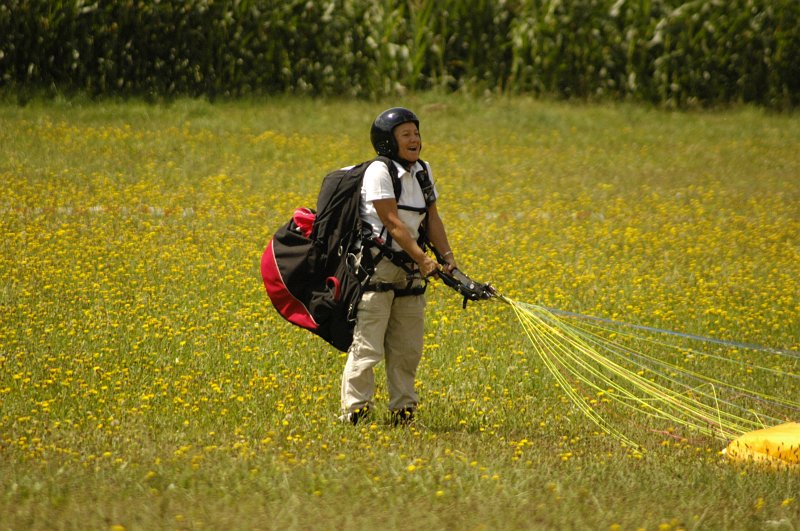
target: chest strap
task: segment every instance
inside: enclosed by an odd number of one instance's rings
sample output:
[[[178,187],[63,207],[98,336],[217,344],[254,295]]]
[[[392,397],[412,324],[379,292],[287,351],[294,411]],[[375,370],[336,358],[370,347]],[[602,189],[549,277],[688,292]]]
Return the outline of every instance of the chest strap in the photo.
[[[413,174],[422,192],[425,202],[425,207],[414,207],[400,204],[399,199],[402,192],[402,184],[396,168],[393,162],[388,162],[387,165],[392,181],[398,210],[403,210],[416,212],[426,217],[423,220],[423,225],[427,217],[427,213],[430,206],[435,202],[435,198],[432,181],[428,172],[426,163],[421,159],[417,160],[423,168]],[[393,240],[384,227],[381,231],[381,237],[385,237],[387,246],[391,246]]]

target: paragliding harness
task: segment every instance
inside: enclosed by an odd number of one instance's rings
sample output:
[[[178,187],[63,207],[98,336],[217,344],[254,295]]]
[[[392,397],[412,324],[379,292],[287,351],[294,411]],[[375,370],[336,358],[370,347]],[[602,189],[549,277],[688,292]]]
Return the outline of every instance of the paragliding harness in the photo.
[[[414,285],[419,273],[407,253],[391,249],[391,242],[373,236],[372,227],[361,221],[359,209],[363,176],[368,166],[375,160],[386,164],[393,182],[395,199],[400,199],[401,185],[396,166],[390,159],[381,156],[350,168],[333,171],[324,177],[315,209],[298,208],[290,220],[275,233],[261,258],[261,274],[268,295],[277,312],[290,322],[316,334],[341,351],[347,351],[351,343],[358,304],[365,291],[394,291],[396,297],[424,294],[427,282],[424,278],[421,285]],[[400,287],[393,284],[369,282],[377,264],[381,259],[389,259],[408,274],[408,285]],[[434,199],[433,186],[427,171],[420,171],[415,175],[426,201],[425,213]]]
[[[417,268],[410,256],[404,250],[397,250],[392,247],[392,237],[384,228],[378,237],[373,234],[373,227],[361,221],[362,243],[362,255],[361,259],[366,265],[365,270],[370,277],[374,273],[375,267],[382,259],[387,259],[406,273],[406,285],[402,288],[393,283],[381,282],[371,282],[367,279],[363,286],[363,292],[375,291],[380,292],[393,291],[395,297],[421,295],[425,293],[427,286],[427,279],[421,277]],[[424,214],[423,220],[421,224],[417,244],[425,250],[426,242],[425,230],[428,208],[436,201],[432,182],[426,168],[426,164],[420,159],[423,170],[415,172],[415,178],[421,189],[425,202],[425,206],[420,208],[400,204],[399,200],[402,190],[396,167],[392,162],[387,163],[393,183],[395,198],[398,210],[408,210]],[[414,285],[417,278],[422,281],[421,285]],[[378,157],[379,161],[385,157]]]
[[[393,182],[395,199],[399,200],[402,189],[395,164],[388,158],[380,156],[350,168],[335,170],[324,177],[315,209],[298,208],[290,220],[276,232],[262,255],[261,274],[268,295],[274,307],[283,318],[319,336],[340,351],[347,351],[352,341],[358,304],[363,294],[369,291],[393,291],[395,297],[422,295],[426,290],[428,279],[420,277],[419,271],[406,252],[392,249],[391,238],[375,237],[371,226],[361,221],[359,209],[363,176],[368,166],[375,160],[386,164]],[[491,286],[473,281],[456,269],[451,272],[439,271],[438,276],[449,286],[464,296],[464,308],[467,301],[487,299],[495,294]],[[407,273],[407,285],[400,287],[392,283],[370,282],[376,266],[381,259],[388,259]],[[423,169],[414,175],[425,197],[425,208],[417,208],[399,205],[397,209],[408,209],[427,214],[428,209],[435,200],[432,182],[427,171]],[[422,224],[418,244],[424,249],[431,247],[441,264],[447,263],[427,241],[425,233],[426,217]],[[428,167],[420,160],[424,169]]]

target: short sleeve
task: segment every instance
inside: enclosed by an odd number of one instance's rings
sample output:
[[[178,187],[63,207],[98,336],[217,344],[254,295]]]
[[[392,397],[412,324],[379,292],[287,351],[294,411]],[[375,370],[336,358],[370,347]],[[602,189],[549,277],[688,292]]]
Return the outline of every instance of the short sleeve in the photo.
[[[362,185],[363,199],[368,202],[384,199],[395,198],[393,183],[387,165],[381,161],[375,161],[370,164],[365,172]]]

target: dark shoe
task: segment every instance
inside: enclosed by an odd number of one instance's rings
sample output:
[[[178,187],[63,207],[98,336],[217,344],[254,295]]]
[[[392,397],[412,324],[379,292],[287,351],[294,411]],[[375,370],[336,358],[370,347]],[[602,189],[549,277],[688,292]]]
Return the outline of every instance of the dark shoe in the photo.
[[[353,411],[345,414],[340,417],[340,421],[350,423],[356,425],[363,419],[369,415],[370,409],[368,405],[365,405],[360,408]]]
[[[404,426],[410,424],[414,419],[414,408],[408,407],[403,409],[391,412],[391,422],[393,426]]]

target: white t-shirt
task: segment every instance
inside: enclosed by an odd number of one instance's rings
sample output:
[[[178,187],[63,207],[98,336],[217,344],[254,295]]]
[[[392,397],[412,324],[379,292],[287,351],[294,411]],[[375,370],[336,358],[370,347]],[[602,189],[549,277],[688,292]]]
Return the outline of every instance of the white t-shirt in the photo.
[[[393,183],[386,164],[380,161],[374,161],[365,172],[362,185],[360,209],[361,219],[372,226],[374,235],[387,240],[384,227],[373,205],[373,201],[383,199],[395,198]],[[422,190],[416,177],[416,172],[423,170],[422,164],[418,160],[409,172],[398,163],[391,161],[395,164],[401,183],[401,194],[397,202],[399,206],[404,206],[421,209],[426,208],[425,200]],[[415,240],[419,237],[419,229],[424,217],[424,213],[398,208],[399,217]],[[438,197],[430,166],[425,162],[427,171],[433,185],[434,198]],[[392,249],[401,250],[397,242],[392,241]]]

